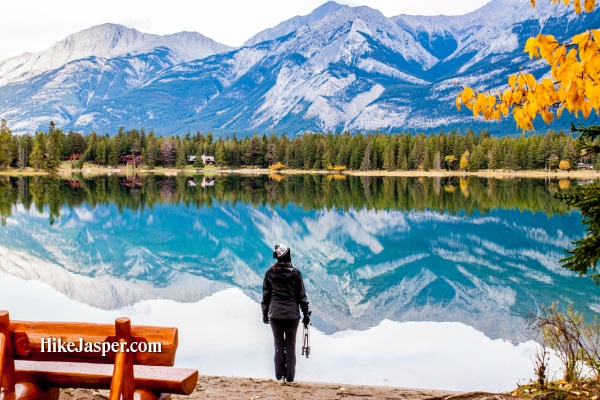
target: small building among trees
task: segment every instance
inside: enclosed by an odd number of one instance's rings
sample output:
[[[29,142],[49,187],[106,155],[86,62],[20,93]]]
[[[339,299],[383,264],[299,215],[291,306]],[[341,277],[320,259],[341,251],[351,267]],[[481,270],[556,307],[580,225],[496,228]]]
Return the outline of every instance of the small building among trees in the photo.
[[[202,155],[201,158],[205,166],[206,165],[215,165],[215,160],[214,156],[210,156]]]
[[[121,156],[120,159],[120,163],[128,165],[132,165],[135,168],[141,164],[142,160],[142,156],[140,155],[128,154],[130,155]]]
[[[82,154],[78,153],[73,153],[75,154],[70,154],[70,155],[65,157],[65,160],[68,161],[74,162],[80,160],[82,156]]]
[[[214,185],[215,179],[211,177],[204,177],[202,182],[201,185],[203,188],[208,187],[213,187]]]

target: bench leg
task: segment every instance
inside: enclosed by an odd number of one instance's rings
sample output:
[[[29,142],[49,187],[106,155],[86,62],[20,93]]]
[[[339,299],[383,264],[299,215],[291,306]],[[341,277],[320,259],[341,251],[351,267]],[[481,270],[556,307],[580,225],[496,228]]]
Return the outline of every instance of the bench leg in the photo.
[[[0,394],[0,400],[59,400],[60,389],[56,388],[42,388],[30,382],[24,382],[15,384],[15,392],[7,392]]]
[[[157,394],[151,391],[143,389],[139,389],[135,391],[134,396],[134,400],[171,400],[171,395],[169,394]]]

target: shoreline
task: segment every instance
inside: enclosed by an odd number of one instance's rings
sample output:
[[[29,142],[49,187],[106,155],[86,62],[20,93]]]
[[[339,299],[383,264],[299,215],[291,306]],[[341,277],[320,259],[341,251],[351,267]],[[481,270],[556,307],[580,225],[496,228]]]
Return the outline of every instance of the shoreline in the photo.
[[[304,400],[309,399],[330,400],[353,399],[359,398],[368,399],[411,400],[461,400],[492,400],[516,399],[509,393],[463,392],[446,390],[418,389],[360,385],[298,381],[295,386],[279,385],[273,380],[266,379],[200,375],[196,388],[191,395],[172,395],[172,400],[210,400],[227,399],[254,400],[279,400],[283,398],[287,400]],[[101,391],[86,389],[63,389],[60,396],[60,400],[92,400],[107,399],[108,391]]]
[[[524,171],[487,170],[474,172],[451,171],[443,170],[420,171],[416,170],[403,171],[399,170],[391,171],[380,170],[366,171],[339,171],[335,172],[324,170],[289,170],[275,171],[267,169],[255,168],[231,169],[210,168],[199,170],[192,168],[187,168],[182,170],[171,168],[160,168],[152,170],[127,168],[112,168],[89,165],[80,170],[73,170],[68,163],[63,163],[56,175],[63,178],[72,176],[76,174],[81,174],[85,177],[104,175],[110,175],[129,176],[133,174],[156,174],[170,176],[175,176],[181,173],[188,175],[199,174],[213,176],[225,174],[260,175],[301,175],[306,174],[329,175],[338,177],[345,176],[388,177],[456,177],[461,178],[474,176],[476,177],[502,179],[519,178],[544,179],[570,179],[591,180],[600,179],[600,171],[589,170],[561,171],[528,170]],[[23,171],[16,170],[0,171],[0,176],[45,176],[50,174],[44,171],[35,171],[31,168]]]

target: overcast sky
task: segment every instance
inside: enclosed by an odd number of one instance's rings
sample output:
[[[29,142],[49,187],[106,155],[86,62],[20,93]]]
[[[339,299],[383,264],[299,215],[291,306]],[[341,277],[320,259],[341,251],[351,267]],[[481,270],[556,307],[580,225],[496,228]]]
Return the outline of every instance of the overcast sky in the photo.
[[[324,0],[125,0],[84,1],[80,0],[24,0],[12,1],[4,0],[2,6],[2,20],[0,24],[0,60],[26,52],[35,52],[43,50],[69,35],[90,27],[108,22],[121,24],[147,33],[166,34],[184,31],[196,31],[218,42],[232,46],[239,46],[256,33],[297,15],[306,15],[326,1]],[[479,8],[491,0],[340,0],[337,2],[354,6],[365,5],[379,10],[388,17],[400,14],[427,15],[461,15]]]

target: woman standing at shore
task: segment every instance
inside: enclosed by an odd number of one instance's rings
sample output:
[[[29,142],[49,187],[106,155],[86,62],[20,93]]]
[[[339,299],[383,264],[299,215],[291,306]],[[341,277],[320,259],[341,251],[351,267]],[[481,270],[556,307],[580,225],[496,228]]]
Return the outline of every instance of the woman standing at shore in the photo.
[[[287,384],[293,385],[295,376],[296,354],[296,336],[300,318],[300,308],[303,315],[302,323],[306,325],[310,323],[309,303],[305,291],[303,280],[300,271],[292,266],[290,248],[284,244],[279,244],[275,246],[273,257],[278,260],[266,271],[263,284],[263,296],[261,304],[263,315],[263,323],[270,324],[273,333],[275,348],[275,354],[274,358],[276,379],[280,385]]]

